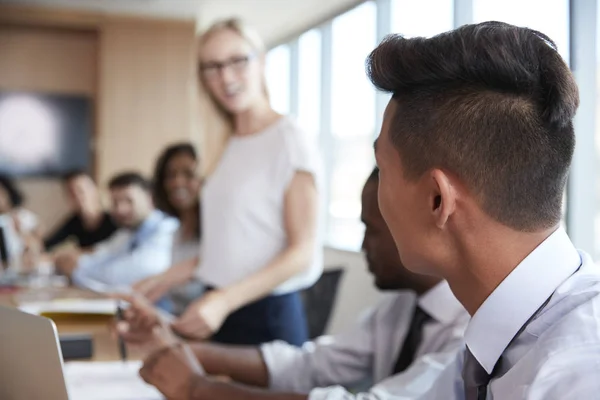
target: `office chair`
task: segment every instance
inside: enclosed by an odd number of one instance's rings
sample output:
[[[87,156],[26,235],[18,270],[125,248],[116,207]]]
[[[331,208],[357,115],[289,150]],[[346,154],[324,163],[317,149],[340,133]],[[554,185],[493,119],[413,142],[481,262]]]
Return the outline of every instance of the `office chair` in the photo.
[[[302,291],[301,295],[305,309],[309,335],[309,339],[314,339],[324,334],[331,316],[339,287],[340,280],[345,270],[341,267],[339,268],[325,270],[319,280],[312,286]]]

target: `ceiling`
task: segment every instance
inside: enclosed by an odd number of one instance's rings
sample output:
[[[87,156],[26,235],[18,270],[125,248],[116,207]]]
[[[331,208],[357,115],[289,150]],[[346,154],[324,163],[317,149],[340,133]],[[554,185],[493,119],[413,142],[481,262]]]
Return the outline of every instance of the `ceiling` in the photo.
[[[93,12],[194,20],[198,21],[200,29],[218,18],[233,16],[238,16],[257,28],[267,43],[272,44],[314,25],[337,13],[363,1],[364,0],[0,0],[0,4],[5,3],[24,5],[36,5],[53,8],[94,11]]]
[[[362,0],[203,0],[199,17],[200,28],[217,18],[232,16],[239,16],[258,29],[265,41],[270,44],[276,43],[317,24],[351,6],[362,2]]]
[[[56,8],[76,10],[85,10],[106,13],[111,13],[135,15],[161,17],[183,19],[195,19],[199,10],[201,0],[0,0],[0,3],[7,3],[23,5],[38,5],[51,8]]]

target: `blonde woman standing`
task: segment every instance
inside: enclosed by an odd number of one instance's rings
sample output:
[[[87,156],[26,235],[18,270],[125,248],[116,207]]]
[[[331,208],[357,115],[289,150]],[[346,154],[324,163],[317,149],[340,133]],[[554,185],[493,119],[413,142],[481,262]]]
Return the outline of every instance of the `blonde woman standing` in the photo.
[[[224,149],[214,169],[206,178],[201,194],[202,243],[200,264],[194,273],[196,278],[209,288],[208,292],[190,304],[184,313],[173,325],[173,329],[183,335],[199,339],[210,338],[217,342],[236,344],[258,344],[278,339],[299,345],[308,339],[304,311],[298,291],[312,285],[322,273],[322,249],[318,239],[318,178],[320,163],[317,150],[293,120],[274,111],[269,102],[265,81],[265,50],[260,38],[235,18],[215,23],[199,39],[199,77],[205,93],[209,96],[218,117],[222,118],[231,131]]]

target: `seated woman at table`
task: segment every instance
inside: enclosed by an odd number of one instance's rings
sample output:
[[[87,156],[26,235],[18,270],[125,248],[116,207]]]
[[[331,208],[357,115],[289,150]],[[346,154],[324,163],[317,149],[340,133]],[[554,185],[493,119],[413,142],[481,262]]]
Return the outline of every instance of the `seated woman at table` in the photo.
[[[82,251],[90,250],[97,244],[109,238],[117,229],[109,213],[105,211],[102,205],[99,191],[95,183],[87,173],[77,170],[66,174],[63,179],[64,188],[71,204],[72,212],[58,228],[45,237],[44,243],[46,250],[50,250],[69,239],[73,239]]]
[[[0,234],[2,238],[6,254],[2,254],[3,264],[9,264],[20,267],[21,266],[28,268],[33,267],[41,250],[41,224],[37,215],[23,207],[24,197],[13,181],[7,176],[0,175]]]
[[[172,267],[161,274],[141,281],[134,285],[135,290],[155,303],[167,294],[171,304],[161,301],[160,306],[169,308],[174,314],[180,315],[191,301],[201,296],[204,291],[204,285],[194,277],[194,272],[199,260],[200,238],[201,231],[199,197],[200,178],[197,173],[198,165],[198,158],[194,147],[188,143],[179,143],[170,146],[163,151],[156,164],[153,181],[153,196],[156,207],[162,211],[179,219],[179,230],[175,233],[172,251]]]

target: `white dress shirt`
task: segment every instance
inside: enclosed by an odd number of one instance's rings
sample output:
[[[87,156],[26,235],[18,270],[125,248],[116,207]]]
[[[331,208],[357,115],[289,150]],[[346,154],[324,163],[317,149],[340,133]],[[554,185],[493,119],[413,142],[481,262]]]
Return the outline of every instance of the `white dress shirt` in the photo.
[[[600,270],[586,253],[577,252],[565,231],[561,228],[556,231],[522,261],[483,303],[470,322],[465,335],[466,344],[480,364],[490,373],[496,368],[488,386],[487,400],[519,399],[542,400],[600,399]],[[423,399],[465,399],[461,373],[464,356],[464,348]],[[521,334],[515,336],[521,328],[533,315],[534,317]],[[549,302],[539,309],[549,297]]]
[[[155,209],[136,231],[120,229],[111,237],[98,245],[92,253],[83,255],[79,259],[77,268],[73,272],[72,279],[75,285],[87,288],[89,280],[112,286],[129,286],[143,279],[163,272],[171,266],[173,238],[179,224],[177,220]]]
[[[391,399],[396,394],[416,396],[429,388],[447,364],[452,362],[462,345],[463,334],[469,318],[466,311],[453,295],[447,284],[442,282],[417,299],[413,292],[401,291],[387,297],[352,329],[332,337],[324,337],[298,348],[279,341],[266,344],[260,348],[269,372],[271,389],[286,392],[310,393],[310,400],[373,399]],[[423,339],[415,354],[415,362],[404,372],[390,378],[396,361],[408,331],[417,303],[432,319],[423,327]],[[341,386],[350,387],[366,381],[378,384],[368,392],[354,396]]]

